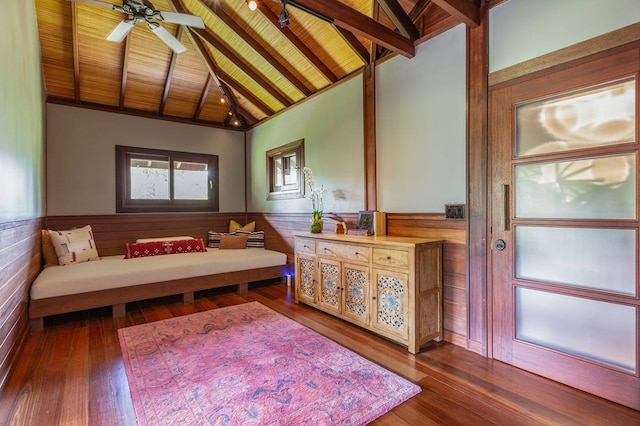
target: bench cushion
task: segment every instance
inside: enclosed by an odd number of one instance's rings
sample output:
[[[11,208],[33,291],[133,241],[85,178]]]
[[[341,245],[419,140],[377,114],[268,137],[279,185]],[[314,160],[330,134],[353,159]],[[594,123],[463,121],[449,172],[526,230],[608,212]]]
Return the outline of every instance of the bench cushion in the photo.
[[[127,287],[144,284],[231,272],[285,265],[287,261],[286,254],[266,249],[250,248],[243,250],[221,250],[208,248],[207,252],[176,255],[177,256],[159,256],[130,259],[123,259],[122,255],[104,257],[98,261],[62,266],[52,266],[45,269],[38,275],[31,288],[31,296],[33,300],[100,290]]]

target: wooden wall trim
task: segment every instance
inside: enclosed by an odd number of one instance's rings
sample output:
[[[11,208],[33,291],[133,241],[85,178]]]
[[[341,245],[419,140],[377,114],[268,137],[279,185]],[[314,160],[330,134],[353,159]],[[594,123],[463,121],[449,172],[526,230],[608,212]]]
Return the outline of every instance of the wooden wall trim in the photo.
[[[124,253],[124,242],[134,242],[138,238],[148,238],[170,236],[191,236],[195,238],[203,238],[206,243],[207,231],[228,232],[229,221],[234,220],[244,225],[246,218],[244,211],[237,213],[178,213],[91,215],[61,216],[48,216],[45,221],[45,226],[50,229],[60,230],[91,225],[99,255],[102,256],[119,255]]]
[[[365,210],[377,210],[377,190],[376,129],[375,69],[373,64],[365,66],[363,78],[364,114],[364,159],[365,181]]]
[[[535,73],[563,64],[585,58],[589,56],[607,51],[614,48],[620,47],[626,44],[640,40],[640,23],[636,23],[605,34],[567,47],[510,67],[494,72],[489,75],[489,86],[499,85],[524,76],[530,76]]]
[[[486,5],[481,10],[483,17],[478,27],[467,29],[467,103],[468,107],[467,146],[467,219],[468,225],[467,242],[467,307],[468,313],[467,348],[479,348],[482,355],[488,356],[488,321],[487,304],[490,303],[487,293],[487,226],[488,204],[488,90],[489,46],[488,23]]]
[[[40,231],[44,222],[42,218],[31,219],[0,224],[0,391],[3,387],[9,372],[22,351],[29,332],[28,323],[28,311],[29,291],[33,281],[41,269],[41,236]]]

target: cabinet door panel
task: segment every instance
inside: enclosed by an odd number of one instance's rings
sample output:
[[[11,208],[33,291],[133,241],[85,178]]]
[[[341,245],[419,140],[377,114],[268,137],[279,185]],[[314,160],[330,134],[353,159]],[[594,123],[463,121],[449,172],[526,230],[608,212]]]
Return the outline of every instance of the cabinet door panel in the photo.
[[[339,314],[341,311],[341,299],[342,295],[341,272],[340,262],[337,262],[332,260],[321,258],[319,261],[319,282],[318,305],[320,308]]]
[[[342,267],[343,288],[344,286],[343,297],[344,302],[342,309],[343,315],[360,324],[365,326],[369,324],[370,308],[370,288],[369,267],[344,263]]]
[[[375,310],[372,316],[372,324],[375,329],[388,336],[398,338],[405,342],[408,338],[409,321],[408,284],[408,275],[403,273],[376,269],[374,271],[375,281],[374,285],[375,297],[373,306]]]
[[[317,297],[316,278],[315,261],[316,263],[315,257],[298,255],[296,259],[296,274],[295,272],[296,292],[297,300],[304,303],[315,304]]]

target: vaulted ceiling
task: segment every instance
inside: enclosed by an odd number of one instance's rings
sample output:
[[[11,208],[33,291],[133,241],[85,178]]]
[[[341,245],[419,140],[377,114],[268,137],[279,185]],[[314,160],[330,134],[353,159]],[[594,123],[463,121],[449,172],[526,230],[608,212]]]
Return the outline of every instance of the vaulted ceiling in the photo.
[[[279,22],[283,7],[281,0],[257,0],[257,10],[250,10],[246,0],[151,0],[155,10],[192,14],[201,17],[206,28],[202,29],[162,22],[162,26],[186,47],[186,51],[176,54],[143,24],[138,23],[121,43],[107,41],[106,36],[128,15],[106,7],[99,7],[95,0],[35,0],[47,101],[170,120],[240,129],[246,129],[330,86],[389,55],[398,54],[412,58],[417,44],[461,23],[473,28],[480,23],[480,0],[286,0],[289,24],[283,28]],[[97,0],[121,6],[122,0]]]

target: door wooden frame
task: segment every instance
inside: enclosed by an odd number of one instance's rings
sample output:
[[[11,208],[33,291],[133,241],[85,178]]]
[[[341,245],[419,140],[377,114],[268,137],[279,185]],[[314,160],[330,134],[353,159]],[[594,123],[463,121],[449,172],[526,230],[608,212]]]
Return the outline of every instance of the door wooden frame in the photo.
[[[468,207],[467,230],[467,309],[468,318],[467,348],[490,358],[494,357],[491,350],[493,342],[491,318],[493,314],[491,301],[492,287],[489,277],[490,271],[490,259],[488,255],[491,249],[490,230],[488,226],[489,217],[488,168],[488,132],[491,116],[488,106],[489,92],[503,86],[539,76],[540,74],[590,60],[598,56],[608,56],[626,48],[628,44],[640,42],[640,22],[615,31],[590,39],[542,56],[489,74],[488,69],[488,21],[485,16],[477,28],[467,30],[467,74],[468,118],[467,141],[467,203]]]

